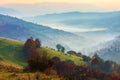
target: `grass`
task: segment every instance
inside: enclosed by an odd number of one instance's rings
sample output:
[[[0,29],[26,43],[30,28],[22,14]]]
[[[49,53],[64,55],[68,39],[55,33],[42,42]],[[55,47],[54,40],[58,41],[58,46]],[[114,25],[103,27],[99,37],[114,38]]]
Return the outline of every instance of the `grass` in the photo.
[[[0,80],[62,80],[57,76],[51,75],[47,75],[39,72],[38,74],[38,72],[34,73],[5,73],[7,72],[3,73],[5,72],[0,72]],[[37,76],[39,79],[36,79]]]
[[[52,58],[54,57],[58,57],[63,61],[71,60],[72,61],[77,65],[86,65],[86,64],[81,57],[76,57],[78,56],[71,55],[64,53],[60,52],[50,49],[42,47],[42,48],[39,49],[40,53],[44,53],[42,52],[47,51],[48,55]]]
[[[25,61],[26,60],[24,56],[25,53],[23,51],[23,45],[25,45],[21,42],[13,40],[2,38],[0,38],[0,60],[5,61],[7,64],[7,62],[12,64],[16,64],[20,66],[26,66],[27,65]],[[45,50],[51,58],[57,56],[58,57],[63,61],[69,60],[73,61],[76,65],[85,65],[86,64],[82,59],[81,57],[77,57],[77,56],[70,55],[60,52],[50,49],[42,47],[42,48],[39,49],[40,53],[43,53]]]
[[[38,72],[40,73],[36,72],[38,73],[20,73],[22,72],[15,73],[7,72],[5,71],[6,67],[12,66],[18,69],[22,70],[24,66],[25,67],[27,65],[25,57],[25,53],[23,51],[23,47],[24,43],[18,41],[2,38],[0,38],[0,64],[4,66],[2,67],[5,67],[5,69],[0,69],[0,80],[38,80],[36,79],[35,79],[37,75],[40,79],[39,80],[64,80],[60,78],[59,79],[58,75],[48,75]],[[83,61],[81,57],[76,57],[78,56],[71,55],[64,53],[53,50],[48,48],[42,47],[38,49],[40,53],[40,54],[44,54],[44,51],[46,51],[51,58],[55,57],[55,56],[60,58],[62,61],[66,61],[68,60],[72,61],[77,65],[85,65],[87,64]]]
[[[18,41],[5,39],[4,38],[0,38],[0,59],[1,59],[6,62],[11,63],[13,63],[21,66],[25,66],[26,65],[24,56],[23,47],[23,43]]]

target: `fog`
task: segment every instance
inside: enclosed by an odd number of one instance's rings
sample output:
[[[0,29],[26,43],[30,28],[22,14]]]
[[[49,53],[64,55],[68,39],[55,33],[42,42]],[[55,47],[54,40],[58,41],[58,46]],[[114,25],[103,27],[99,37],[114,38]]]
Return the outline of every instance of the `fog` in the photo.
[[[50,27],[54,29],[57,29],[69,32],[89,32],[100,31],[104,31],[108,29],[106,28],[97,28],[99,27],[93,28],[84,28],[82,27],[81,29],[79,25],[79,27],[75,26],[74,27],[72,26],[68,26],[60,24],[48,24],[46,25],[45,23],[45,25]]]

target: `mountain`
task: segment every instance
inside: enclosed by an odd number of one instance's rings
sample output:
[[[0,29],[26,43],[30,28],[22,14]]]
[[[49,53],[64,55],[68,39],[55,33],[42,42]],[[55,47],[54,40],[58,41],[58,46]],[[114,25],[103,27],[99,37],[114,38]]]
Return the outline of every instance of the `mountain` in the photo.
[[[9,8],[4,7],[0,7],[0,14],[13,16],[18,16],[16,15],[22,14],[16,10]]]
[[[53,61],[55,68],[54,70],[54,66],[51,73],[51,69],[48,70],[48,73],[52,75],[48,76],[47,73],[47,72],[40,72],[36,74],[36,72],[31,72],[33,73],[27,71],[22,71],[25,66],[27,65],[25,61],[26,61],[25,56],[24,58],[25,53],[23,51],[23,43],[15,40],[3,38],[0,38],[0,72],[1,70],[0,77],[2,79],[13,79],[11,80],[22,79],[20,78],[27,80],[28,78],[28,76],[30,76],[29,79],[31,79],[35,80],[37,75],[41,79],[48,79],[46,80],[53,79],[58,80],[62,78],[58,77],[55,77],[56,74],[58,75],[65,76],[65,79],[71,77],[71,73],[75,76],[72,76],[72,80],[75,79],[80,80],[87,79],[91,80],[92,79],[96,80],[100,79],[105,80],[120,80],[119,76],[114,75],[114,71],[113,73],[106,73],[99,71],[94,70],[88,67],[86,67],[87,63],[84,61],[83,61],[82,57],[79,56],[79,57],[72,55],[66,54],[56,51],[52,49],[42,47],[38,49],[40,51],[40,55],[44,54],[45,50],[50,57],[51,58],[53,58],[54,62]],[[107,62],[106,63],[105,68],[107,68],[111,70],[109,71],[114,70],[116,72],[117,69],[118,71],[118,66],[116,70],[116,66],[113,62],[114,66],[115,67],[110,67],[111,63]],[[96,58],[94,58],[95,60],[95,62],[93,61],[92,60],[93,64],[96,64]],[[100,62],[100,64],[99,66],[97,65],[98,70],[101,64]],[[56,72],[56,73],[53,73],[53,70],[57,71]],[[71,62],[75,64],[73,64],[69,63]],[[85,75],[83,77],[83,74],[87,74]],[[100,77],[103,76],[105,77]],[[25,73],[27,72],[27,74]],[[39,79],[38,77],[37,79]]]
[[[120,11],[117,12],[71,12],[56,14],[49,14],[37,16],[28,18],[25,18],[25,19],[36,23],[43,24],[49,24],[47,25],[54,24],[59,25],[67,27],[81,28],[85,29],[85,28],[89,29],[87,28],[98,28],[98,29],[100,28],[101,29],[102,27],[103,31],[112,32],[119,32],[120,28],[119,30],[120,22],[119,24],[120,16]],[[59,27],[58,28],[59,30]]]
[[[114,61],[118,63],[120,63],[120,57],[119,59],[120,53],[120,36],[116,38],[115,39],[108,42],[104,44],[105,46],[105,47],[100,49],[94,52],[100,55],[100,57],[101,57],[106,60],[110,60]]]
[[[88,41],[92,39],[93,40],[90,45],[94,45],[94,46],[107,41],[109,41],[113,39],[120,34],[120,21],[119,23],[120,19],[120,11],[115,11],[113,12],[74,12],[58,13],[52,14],[40,15],[32,17],[24,18],[24,19],[35,23],[47,25],[53,28],[62,30],[70,32],[76,34],[80,36],[85,36],[88,40]],[[89,46],[92,47],[93,47],[93,46]]]
[[[5,7],[11,8],[15,10],[19,10],[18,11],[23,13],[24,15],[23,14],[24,18],[26,16],[32,16],[46,14],[57,13],[55,12],[59,13],[63,12],[78,11],[105,11],[105,9],[92,5],[86,4],[77,4],[71,3],[57,2],[44,2],[42,3],[27,4],[7,4],[2,6]]]
[[[41,25],[30,23],[32,22],[27,22],[17,18],[8,16],[0,15],[0,36],[3,37],[9,38],[22,41],[26,41],[26,39],[32,36],[35,38],[39,38],[42,42],[44,46],[46,46],[50,47],[55,48],[56,44],[61,44],[65,46],[67,50],[68,49],[72,49],[79,50],[84,47],[87,46],[87,45],[90,41],[91,40],[87,41],[87,39],[81,36],[79,36],[75,34],[68,32],[63,31],[61,30],[49,28],[49,27]]]
[[[116,12],[69,12],[65,13],[53,14],[49,14],[37,16],[28,18],[30,22],[31,21],[38,23],[51,24],[55,24],[53,23],[57,24],[61,24],[70,26],[74,26],[87,28],[100,27],[110,28],[113,29],[113,25],[114,26],[118,27],[120,24],[119,25],[120,15],[120,11]],[[111,25],[107,23],[112,23]]]
[[[119,21],[120,19],[120,11],[115,11],[117,12],[69,12],[65,13],[53,14],[49,14],[43,15],[32,17],[24,18],[25,20],[32,21],[32,22],[46,25],[55,25],[56,27],[56,29],[60,29],[61,26],[63,31],[66,28],[72,28],[73,30],[73,27],[75,31],[73,32],[78,32],[76,33],[80,34],[80,32],[88,32],[93,35],[95,33],[90,33],[93,32],[98,32],[98,34],[102,34],[103,32],[109,34],[107,33],[111,33],[118,34],[120,29],[119,27],[120,25]],[[83,29],[82,31],[79,29]],[[64,27],[64,28],[62,27],[63,25]]]
[[[23,50],[23,47],[24,43],[19,41],[14,40],[12,39],[0,38],[0,63],[2,61],[8,64],[13,64],[11,65],[15,64],[14,65],[22,66],[26,66],[26,61],[25,54]],[[74,61],[75,64],[80,65],[84,65],[85,63],[82,59],[81,57],[73,56],[72,55],[70,56],[66,54],[64,54],[60,52],[58,52],[54,50],[47,48],[42,47],[38,50],[42,53],[44,52],[42,51],[47,51],[48,54],[51,58],[57,56],[55,57],[59,57],[62,61],[70,60]]]

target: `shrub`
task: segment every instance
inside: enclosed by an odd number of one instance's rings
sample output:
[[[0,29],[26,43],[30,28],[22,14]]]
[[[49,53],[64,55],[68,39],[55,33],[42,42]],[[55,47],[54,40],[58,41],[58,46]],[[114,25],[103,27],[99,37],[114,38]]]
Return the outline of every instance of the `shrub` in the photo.
[[[37,51],[39,50],[35,50],[28,58],[27,63],[28,61],[28,69],[31,71],[43,71],[52,66],[52,63],[49,57],[45,51],[44,50],[43,54],[41,54]]]
[[[74,64],[74,61],[70,60],[66,60],[67,63]]]

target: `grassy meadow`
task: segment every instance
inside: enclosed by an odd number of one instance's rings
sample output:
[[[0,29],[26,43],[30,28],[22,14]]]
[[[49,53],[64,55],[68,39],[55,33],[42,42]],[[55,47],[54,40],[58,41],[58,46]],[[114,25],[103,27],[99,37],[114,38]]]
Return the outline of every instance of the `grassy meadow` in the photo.
[[[39,80],[61,80],[61,77],[60,79],[56,73],[56,75],[52,74],[54,75],[47,75],[43,73],[23,73],[22,71],[25,66],[27,66],[26,60],[25,58],[25,54],[23,50],[23,47],[24,43],[22,42],[17,41],[3,38],[0,38],[0,80],[37,80],[37,79],[35,79],[37,75],[40,79],[38,79]],[[50,57],[51,58],[55,57],[55,56],[60,58],[63,61],[69,60],[73,61],[76,65],[83,65],[87,64],[81,59],[83,58],[75,56],[74,55],[70,55],[65,53],[59,52],[55,50],[43,47],[39,48],[40,55],[41,54],[43,54],[45,50]],[[12,72],[12,69],[15,68],[16,70]]]

